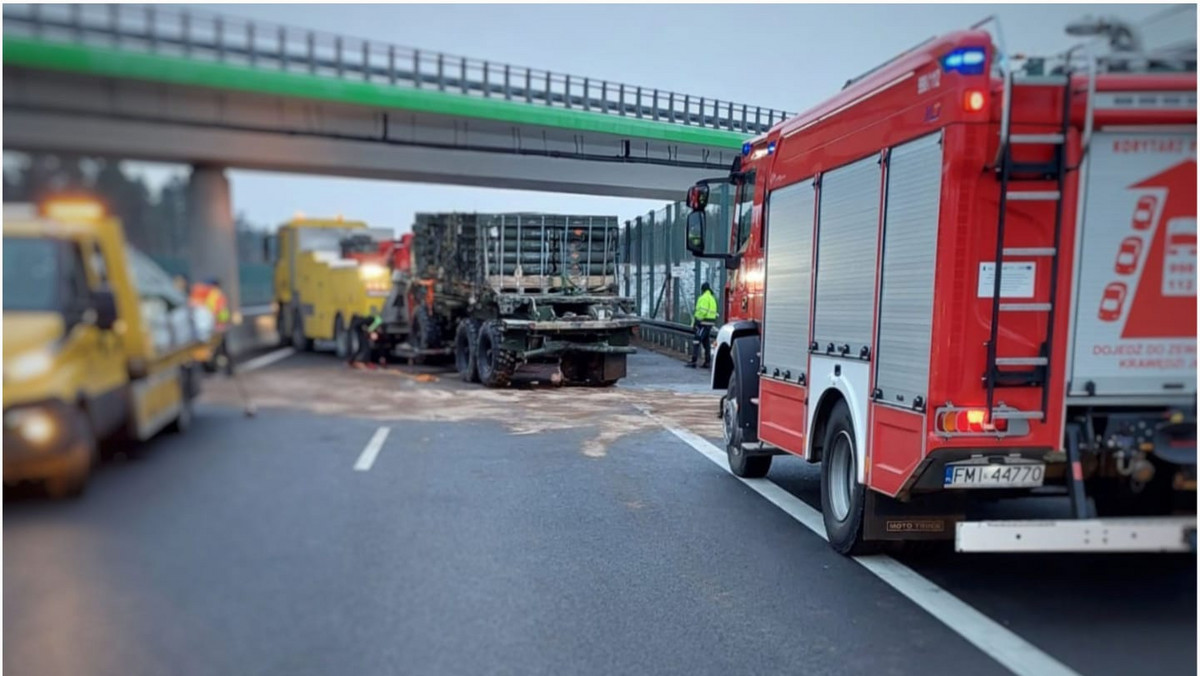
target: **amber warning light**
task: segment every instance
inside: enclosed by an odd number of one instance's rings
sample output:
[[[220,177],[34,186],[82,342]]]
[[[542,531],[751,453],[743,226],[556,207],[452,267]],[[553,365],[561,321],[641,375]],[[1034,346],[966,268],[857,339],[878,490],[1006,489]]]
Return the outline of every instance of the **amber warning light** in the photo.
[[[95,223],[106,217],[107,209],[102,201],[87,195],[56,195],[42,200],[39,205],[39,210],[42,216],[63,222],[74,223]]]
[[[938,414],[936,418],[937,427],[939,432],[951,434],[997,432],[1007,431],[1008,425],[1007,419],[1001,418],[994,419],[992,426],[986,424],[987,417],[985,409],[959,409],[945,411]]]

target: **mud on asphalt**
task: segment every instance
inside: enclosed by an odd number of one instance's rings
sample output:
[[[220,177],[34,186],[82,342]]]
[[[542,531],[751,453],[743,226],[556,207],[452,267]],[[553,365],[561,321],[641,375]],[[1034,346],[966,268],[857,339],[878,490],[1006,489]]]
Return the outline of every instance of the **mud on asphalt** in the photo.
[[[241,375],[258,410],[284,409],[306,411],[316,415],[359,418],[389,422],[410,420],[456,422],[483,420],[498,422],[515,435],[551,433],[557,430],[590,428],[591,432],[577,451],[588,457],[605,458],[612,443],[626,436],[663,427],[648,412],[667,423],[710,438],[722,436],[718,394],[672,384],[638,383],[636,387],[622,387],[623,380],[614,387],[604,388],[551,385],[549,374],[526,373],[508,388],[492,389],[462,381],[452,369],[395,365],[375,370],[355,370],[332,358],[319,355],[299,355],[268,368]],[[206,380],[201,402],[239,407],[242,402],[232,379],[216,377]]]

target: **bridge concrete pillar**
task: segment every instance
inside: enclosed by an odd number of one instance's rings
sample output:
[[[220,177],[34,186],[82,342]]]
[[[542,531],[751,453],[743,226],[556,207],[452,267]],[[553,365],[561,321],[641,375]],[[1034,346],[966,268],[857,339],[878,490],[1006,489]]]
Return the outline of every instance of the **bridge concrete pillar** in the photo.
[[[190,277],[193,282],[201,282],[211,278],[218,278],[232,311],[240,311],[240,288],[236,238],[229,182],[223,167],[204,164],[193,166],[188,187],[187,202],[189,208],[188,227],[189,248],[188,259]]]

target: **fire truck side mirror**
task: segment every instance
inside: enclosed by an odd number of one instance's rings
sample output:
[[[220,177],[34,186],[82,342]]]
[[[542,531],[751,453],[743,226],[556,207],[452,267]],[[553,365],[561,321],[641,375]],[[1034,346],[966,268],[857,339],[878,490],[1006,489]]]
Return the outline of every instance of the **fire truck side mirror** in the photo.
[[[705,250],[704,234],[705,224],[705,212],[702,210],[691,211],[687,218],[686,225],[686,247],[689,252],[696,255],[703,255]]]

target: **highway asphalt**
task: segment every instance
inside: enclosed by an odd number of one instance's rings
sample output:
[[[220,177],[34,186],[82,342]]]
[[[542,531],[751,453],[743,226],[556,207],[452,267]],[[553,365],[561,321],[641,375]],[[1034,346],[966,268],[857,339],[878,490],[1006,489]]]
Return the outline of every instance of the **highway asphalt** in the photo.
[[[1196,673],[1196,560],[1194,556],[961,556],[942,550],[886,559],[894,568],[923,576],[935,609],[954,599],[974,609],[970,615],[929,612],[859,561],[842,557],[788,512],[759,495],[765,485],[783,487],[786,500],[819,507],[819,473],[799,459],[778,459],[766,485],[739,482],[672,429],[717,441],[716,396],[705,388],[707,373],[685,370],[673,358],[643,352],[631,360],[630,377],[613,389],[549,388],[537,374],[509,390],[489,391],[434,368],[354,372],[327,355],[293,355],[244,376],[260,411],[254,419],[242,416],[236,391],[225,378],[212,378],[189,433],[161,436],[140,459],[106,461],[86,494],[77,501],[52,502],[29,490],[8,491],[4,503],[4,673],[13,675],[368,674],[1004,674],[1008,637],[1065,674]],[[967,639],[995,635],[999,649]]]

